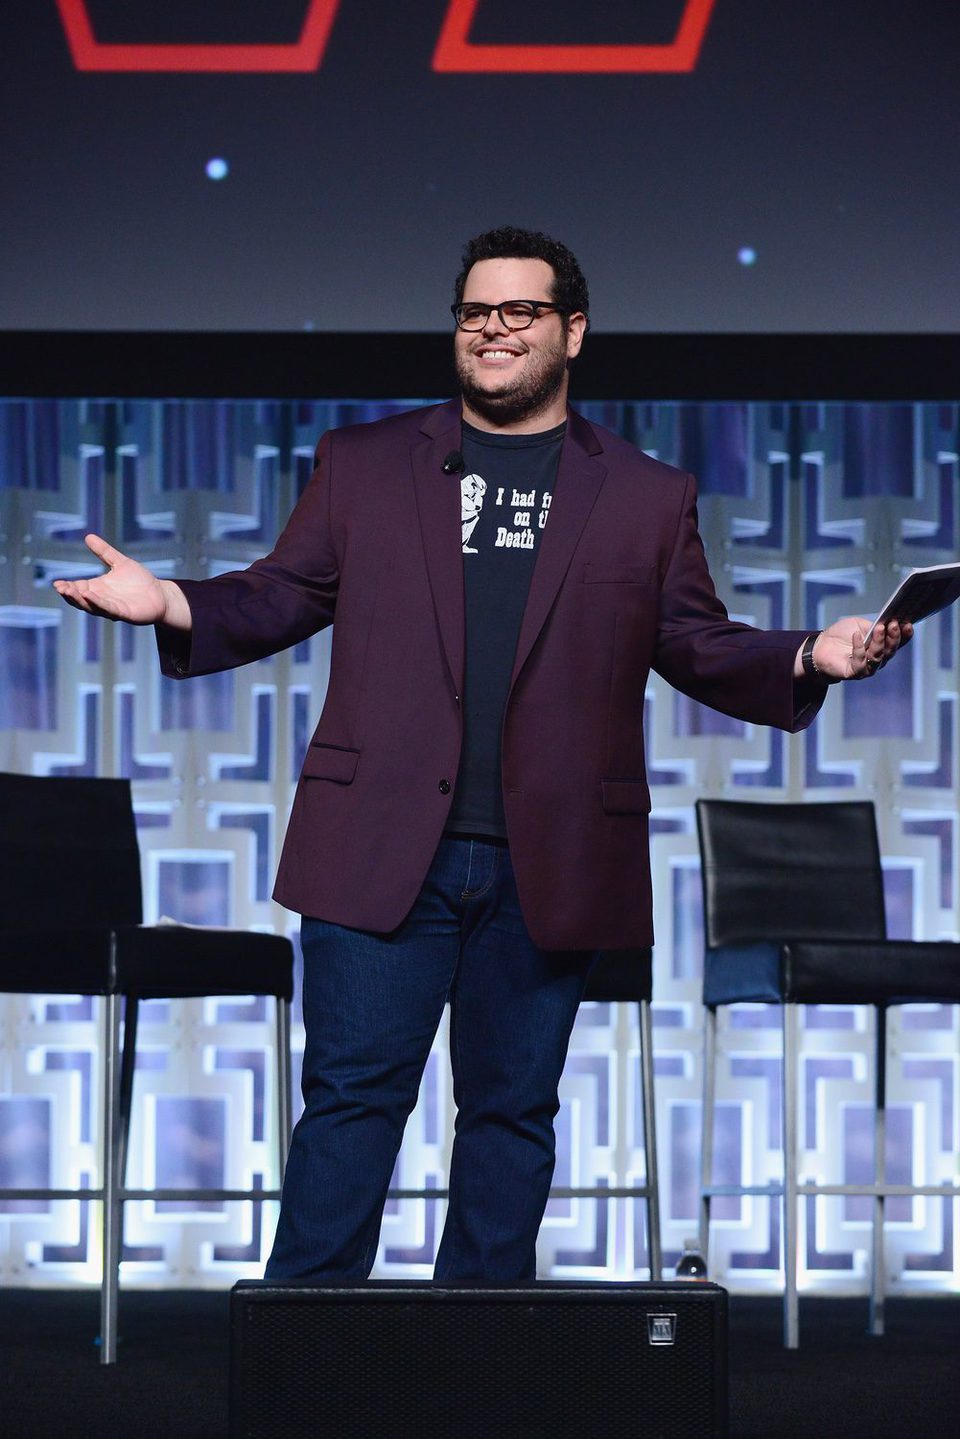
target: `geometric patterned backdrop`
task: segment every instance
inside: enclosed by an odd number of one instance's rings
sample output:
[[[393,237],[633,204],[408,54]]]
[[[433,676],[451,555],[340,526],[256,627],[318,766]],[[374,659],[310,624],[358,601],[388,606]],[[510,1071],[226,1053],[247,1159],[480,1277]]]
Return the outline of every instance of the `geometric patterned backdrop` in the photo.
[[[50,580],[91,572],[81,535],[94,528],[165,576],[211,574],[244,565],[268,548],[309,476],[315,440],[324,429],[406,408],[410,403],[10,401],[0,406],[0,767],[29,774],[121,774],[133,779],[148,923],[160,917],[296,933],[297,920],[269,900],[277,851],[302,754],[326,690],[330,633],[242,670],[175,685],[158,674],[152,632],[98,622],[63,606]],[[911,647],[873,683],[833,691],[812,730],[793,738],[726,719],[683,699],[654,677],[647,699],[648,756],[654,800],[655,1044],[665,1263],[695,1229],[700,1110],[700,893],[692,804],[699,794],[767,799],[870,797],[877,805],[892,935],[960,938],[958,614],[950,609],[921,626]],[[843,613],[875,614],[903,570],[957,557],[960,523],[960,405],[586,403],[581,410],[644,449],[699,475],[702,529],[717,586],[733,615],[763,626],[820,627]],[[152,1002],[143,1006],[129,1183],[238,1185],[273,1172],[272,1020],[261,1000]],[[93,1000],[0,996],[0,1184],[65,1186],[95,1172],[99,1041]],[[642,1177],[636,1017],[628,1006],[583,1005],[563,1082],[556,1184],[622,1186]],[[956,1177],[960,1146],[958,1009],[915,1005],[890,1017],[889,1178],[934,1183]],[[806,1009],[802,1039],[804,1176],[840,1183],[870,1178],[871,1033],[868,1010],[839,1007]],[[217,1286],[260,1274],[276,1218],[274,1205],[138,1203],[126,1206],[124,1285]],[[724,1020],[718,1179],[759,1183],[779,1175],[778,1011],[741,1005]],[[0,1204],[0,1281],[22,1285],[96,1281],[99,1271],[97,1226],[79,1202]],[[647,1266],[641,1204],[582,1200],[551,1200],[540,1238],[541,1275],[627,1278]],[[958,1287],[960,1199],[890,1199],[886,1261],[892,1293]],[[801,1287],[865,1291],[869,1199],[809,1198],[801,1240]],[[716,1200],[712,1274],[735,1290],[778,1288],[779,1211],[767,1198]],[[439,1034],[394,1178],[402,1188],[444,1187],[452,1119],[444,1033]],[[376,1275],[421,1277],[430,1272],[441,1201],[399,1200],[387,1206]]]

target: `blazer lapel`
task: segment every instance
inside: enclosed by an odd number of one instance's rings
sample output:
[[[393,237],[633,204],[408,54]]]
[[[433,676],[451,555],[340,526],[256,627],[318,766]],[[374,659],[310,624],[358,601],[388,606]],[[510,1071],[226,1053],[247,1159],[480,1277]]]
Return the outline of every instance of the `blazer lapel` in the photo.
[[[526,606],[519,635],[511,680],[512,689],[544,625],[570,564],[577,544],[606,476],[606,467],[595,457],[602,448],[592,428],[582,417],[571,411],[559,462],[555,496],[539,545]]]
[[[465,636],[460,474],[445,474],[441,467],[447,454],[461,447],[461,409],[458,401],[451,401],[428,413],[411,453],[415,493],[426,565],[440,635],[455,691],[459,696],[463,689]]]

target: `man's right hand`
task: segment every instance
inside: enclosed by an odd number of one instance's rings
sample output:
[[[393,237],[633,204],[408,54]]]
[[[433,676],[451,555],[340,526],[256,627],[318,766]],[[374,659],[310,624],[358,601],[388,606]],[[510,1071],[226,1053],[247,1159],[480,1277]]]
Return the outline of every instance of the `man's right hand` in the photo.
[[[67,603],[90,614],[138,625],[163,624],[182,630],[191,630],[192,620],[189,605],[180,587],[172,581],[158,579],[149,569],[123,554],[97,535],[90,534],[85,537],[86,546],[107,567],[106,574],[91,579],[54,581],[54,588]]]

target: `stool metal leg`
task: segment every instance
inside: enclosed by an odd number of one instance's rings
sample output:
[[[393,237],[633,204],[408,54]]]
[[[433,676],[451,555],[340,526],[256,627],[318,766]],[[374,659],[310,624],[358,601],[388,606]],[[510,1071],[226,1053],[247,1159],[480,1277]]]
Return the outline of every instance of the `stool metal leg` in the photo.
[[[709,1189],[713,1182],[713,1155],[716,1090],[716,1060],[717,1010],[708,1006],[704,1012],[703,1075],[701,1167],[699,1239],[700,1252],[707,1263],[709,1274],[709,1248],[711,1199]]]
[[[647,1195],[647,1225],[651,1280],[658,1283],[662,1277],[662,1264],[655,1106],[652,1026],[650,1004],[643,999],[639,1004],[639,1021],[642,1097],[644,1121],[644,1141]]]
[[[117,1335],[117,1316],[121,1238],[121,1202],[118,1195],[120,1184],[118,1171],[120,1114],[120,997],[116,994],[107,994],[104,999],[104,1054],[102,1140],[103,1145],[102,1260],[100,1361],[103,1365],[116,1363]]]
[[[278,1186],[282,1185],[291,1137],[292,1121],[292,1095],[290,1037],[290,1002],[278,996],[275,1001],[276,1007],[277,1089],[278,1115]]]
[[[126,1182],[127,1155],[132,1108],[132,1098],[136,1059],[136,1048],[139,1002],[136,996],[126,995],[124,1013],[122,1057],[120,1066],[119,1119],[117,1139],[117,1183],[122,1188]]]
[[[868,1328],[871,1335],[879,1336],[884,1333],[885,1283],[884,1262],[885,1195],[880,1190],[886,1181],[886,1116],[885,1112],[886,1068],[886,1008],[879,1004],[875,1010],[875,1103],[874,1126],[874,1182],[877,1187],[872,1206],[872,1237],[870,1311]]]
[[[797,1274],[798,1262],[798,1125],[797,1121],[799,1066],[799,1007],[793,1003],[783,1003],[783,1143],[784,1167],[783,1202],[783,1252],[785,1279],[784,1294],[784,1343],[787,1348],[797,1348],[799,1343]]]

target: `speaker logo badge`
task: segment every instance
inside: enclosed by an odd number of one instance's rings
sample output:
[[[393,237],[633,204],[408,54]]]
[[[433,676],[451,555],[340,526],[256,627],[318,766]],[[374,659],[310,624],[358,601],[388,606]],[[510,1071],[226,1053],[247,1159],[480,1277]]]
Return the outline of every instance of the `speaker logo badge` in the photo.
[[[649,1344],[657,1346],[671,1345],[675,1344],[677,1315],[673,1313],[652,1313],[647,1315],[648,1338]]]

